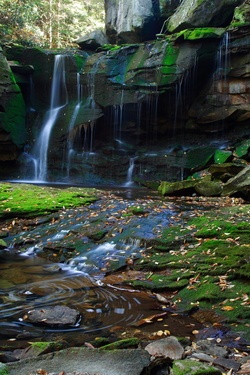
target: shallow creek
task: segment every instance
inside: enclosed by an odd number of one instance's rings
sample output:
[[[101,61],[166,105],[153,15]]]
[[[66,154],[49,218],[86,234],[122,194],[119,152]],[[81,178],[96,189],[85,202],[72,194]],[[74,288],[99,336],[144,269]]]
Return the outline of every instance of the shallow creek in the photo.
[[[119,331],[121,338],[123,330],[130,331],[131,336],[143,320],[153,316],[154,324],[146,324],[143,328],[144,333],[149,335],[163,328],[175,335],[191,336],[194,329],[198,329],[202,326],[190,316],[180,313],[164,312],[154,293],[132,289],[127,286],[119,286],[105,282],[105,275],[126,266],[128,259],[139,258],[146,249],[146,241],[161,235],[163,229],[176,219],[178,212],[186,210],[187,216],[192,215],[192,211],[198,209],[190,204],[184,207],[173,201],[166,201],[156,196],[146,196],[144,191],[129,189],[118,191],[103,191],[98,201],[86,207],[65,210],[44,218],[11,220],[1,223],[1,232],[6,231],[5,241],[8,245],[8,250],[0,250],[0,347],[4,348],[6,344],[14,348],[23,347],[30,341],[40,341],[65,340],[72,345],[81,344],[96,337],[108,337]],[[58,305],[66,306],[80,311],[80,319],[73,326],[61,327],[28,323],[24,316],[32,309],[40,309]],[[138,210],[137,214],[131,215],[131,210]],[[96,233],[103,233],[97,241]]]

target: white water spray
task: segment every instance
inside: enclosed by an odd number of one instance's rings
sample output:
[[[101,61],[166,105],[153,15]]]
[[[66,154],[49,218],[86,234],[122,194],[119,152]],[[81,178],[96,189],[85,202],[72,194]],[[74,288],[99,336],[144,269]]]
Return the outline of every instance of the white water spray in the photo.
[[[58,117],[60,110],[68,103],[65,75],[65,56],[61,55],[55,55],[54,68],[52,81],[51,96],[50,108],[47,112],[45,118],[43,127],[38,139],[35,145],[35,154],[38,155],[38,181],[46,181],[48,169],[48,161],[49,143],[52,130]]]

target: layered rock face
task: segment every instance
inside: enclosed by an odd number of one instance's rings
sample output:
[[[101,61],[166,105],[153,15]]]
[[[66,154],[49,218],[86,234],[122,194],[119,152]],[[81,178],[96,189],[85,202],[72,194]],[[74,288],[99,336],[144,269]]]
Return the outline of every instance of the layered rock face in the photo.
[[[95,41],[94,33],[78,40],[82,50],[61,53],[66,55],[65,70],[68,102],[51,132],[50,168],[55,168],[53,173],[63,169],[61,165],[73,160],[73,164],[66,170],[82,181],[101,181],[125,180],[129,169],[129,159],[134,159],[135,173],[142,179],[161,179],[173,171],[171,178],[179,178],[186,166],[178,159],[184,147],[179,142],[190,133],[189,144],[199,144],[204,133],[204,144],[208,135],[231,129],[247,129],[250,115],[249,39],[249,0],[227,0],[214,2],[186,0],[182,1],[122,1],[106,0],[106,29],[110,44],[101,46],[102,42]],[[43,125],[44,114],[49,107],[54,58],[58,51],[44,51],[33,49],[12,48],[4,50],[9,60],[17,60],[21,65],[19,71],[13,69],[15,78],[22,90],[27,104],[32,95],[32,110],[28,111],[28,116],[29,142],[32,148],[34,141]],[[28,89],[28,77],[32,79],[35,95]],[[165,157],[167,146],[174,150],[170,159]],[[157,158],[147,154],[147,150],[157,150]],[[27,75],[26,65],[32,65],[34,70]],[[83,156],[94,150],[96,154],[87,159]]]
[[[14,78],[13,74],[3,53],[0,47],[0,161],[8,161],[15,160],[18,154],[18,148],[25,144],[26,139],[25,118],[25,105],[22,93]]]

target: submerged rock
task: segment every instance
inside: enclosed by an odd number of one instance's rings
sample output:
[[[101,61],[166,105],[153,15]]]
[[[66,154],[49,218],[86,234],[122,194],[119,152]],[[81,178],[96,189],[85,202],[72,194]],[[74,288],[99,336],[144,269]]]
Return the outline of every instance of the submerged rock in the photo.
[[[59,306],[40,308],[31,310],[27,312],[23,319],[28,322],[32,323],[48,325],[55,326],[73,326],[77,324],[80,318],[80,313],[76,309],[72,309],[66,306],[62,306],[58,305]]]

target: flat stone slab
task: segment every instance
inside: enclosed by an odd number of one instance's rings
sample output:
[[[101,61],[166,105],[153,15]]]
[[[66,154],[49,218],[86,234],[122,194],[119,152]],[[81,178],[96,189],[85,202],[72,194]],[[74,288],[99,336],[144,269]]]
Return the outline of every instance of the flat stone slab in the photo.
[[[30,310],[24,317],[23,319],[28,322],[39,324],[55,326],[72,326],[76,324],[80,317],[80,313],[76,310],[62,305],[57,305],[59,306],[48,307]]]
[[[61,373],[66,374],[76,372],[81,374],[96,375],[140,375],[143,369],[150,365],[150,356],[147,351],[139,349],[107,351],[100,349],[78,348],[70,348],[58,352],[46,354],[40,357],[23,360],[13,363],[9,363],[7,367],[10,375],[26,375],[35,374],[38,369],[43,370],[48,373]]]

